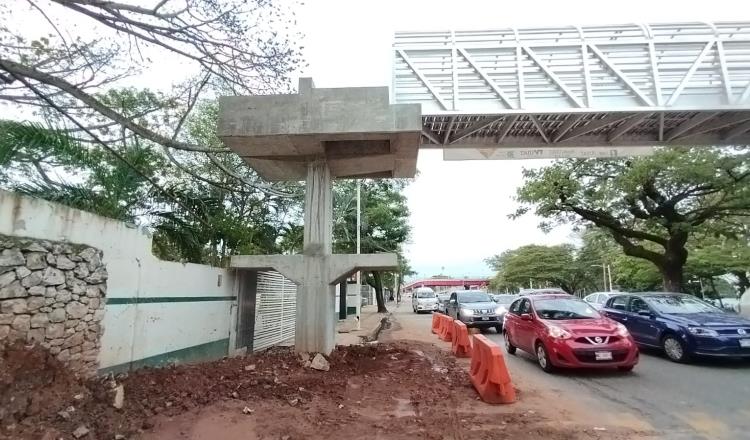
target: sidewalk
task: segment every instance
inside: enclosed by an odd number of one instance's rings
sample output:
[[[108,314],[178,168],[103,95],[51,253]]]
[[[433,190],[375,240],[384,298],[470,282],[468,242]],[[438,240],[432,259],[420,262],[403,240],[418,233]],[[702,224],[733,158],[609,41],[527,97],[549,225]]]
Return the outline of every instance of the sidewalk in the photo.
[[[396,302],[391,302],[386,305],[390,313],[382,314],[377,313],[377,305],[369,305],[361,307],[361,322],[358,330],[357,327],[356,318],[350,317],[344,321],[338,321],[336,329],[336,345],[354,345],[374,339],[381,329],[383,319],[388,318],[396,307]]]

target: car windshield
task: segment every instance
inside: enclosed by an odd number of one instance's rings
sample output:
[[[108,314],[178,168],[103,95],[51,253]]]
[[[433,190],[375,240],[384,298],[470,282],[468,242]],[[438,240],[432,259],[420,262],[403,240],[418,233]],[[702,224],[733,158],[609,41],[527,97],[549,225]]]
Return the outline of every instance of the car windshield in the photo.
[[[672,296],[654,296],[645,298],[646,302],[656,310],[661,313],[672,314],[684,314],[707,313],[722,313],[721,310],[698,299],[687,295],[674,295]]]
[[[417,298],[435,298],[436,296],[434,292],[417,292]]]
[[[509,304],[513,302],[516,298],[515,296],[509,295],[496,295],[498,296],[494,296],[494,300],[496,303],[503,304]]]
[[[537,314],[540,318],[550,320],[588,319],[600,318],[600,315],[591,306],[584,302],[579,300],[564,298],[557,298],[553,299],[543,299],[534,301],[534,305]]]
[[[458,298],[460,302],[465,303],[490,302],[492,301],[487,293],[480,292],[467,292],[458,294]]]

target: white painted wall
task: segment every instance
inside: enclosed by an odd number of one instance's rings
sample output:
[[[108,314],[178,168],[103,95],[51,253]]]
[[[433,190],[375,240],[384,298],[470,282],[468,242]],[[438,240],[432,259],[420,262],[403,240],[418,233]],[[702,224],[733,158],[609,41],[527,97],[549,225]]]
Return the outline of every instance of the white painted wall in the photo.
[[[55,240],[66,240],[72,243],[91,245],[102,250],[109,275],[107,298],[227,297],[235,296],[233,275],[226,270],[203,265],[178,263],[161,261],[151,254],[151,238],[147,232],[120,222],[50,202],[0,191],[0,234]],[[143,303],[127,305],[107,305],[103,324],[105,328],[100,356],[100,368],[106,368],[198,345],[222,340],[230,337],[230,329],[234,332],[233,309],[237,300],[220,301]]]

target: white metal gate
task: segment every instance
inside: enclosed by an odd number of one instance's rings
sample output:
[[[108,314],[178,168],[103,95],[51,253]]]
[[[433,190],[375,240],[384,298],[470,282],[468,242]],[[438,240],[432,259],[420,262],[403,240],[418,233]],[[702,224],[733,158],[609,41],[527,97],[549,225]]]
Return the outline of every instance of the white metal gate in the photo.
[[[274,271],[258,271],[255,323],[253,351],[261,350],[294,338],[295,330],[296,300],[296,285],[279,273]]]

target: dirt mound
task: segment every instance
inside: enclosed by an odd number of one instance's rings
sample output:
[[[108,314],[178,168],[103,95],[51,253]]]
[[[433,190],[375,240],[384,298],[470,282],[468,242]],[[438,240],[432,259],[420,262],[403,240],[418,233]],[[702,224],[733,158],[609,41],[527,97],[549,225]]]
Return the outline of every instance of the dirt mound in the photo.
[[[227,359],[201,364],[175,366],[158,369],[145,368],[130,374],[112,378],[82,379],[67,370],[41,347],[18,344],[0,348],[0,419],[3,427],[0,431],[1,439],[72,438],[73,432],[83,426],[89,432],[80,438],[108,439],[120,435],[131,438],[154,426],[154,420],[172,417],[223,401],[252,402],[265,402],[265,405],[304,408],[315,400],[332,402],[331,409],[338,413],[338,406],[364,387],[382,391],[382,398],[392,401],[388,388],[414,382],[415,377],[422,380],[424,387],[405,386],[418,401],[427,403],[445,394],[444,380],[453,381],[446,369],[432,370],[433,363],[421,352],[395,342],[388,345],[371,345],[337,348],[329,358],[331,369],[325,373],[305,366],[305,359],[286,349],[269,350],[260,355]],[[122,409],[113,407],[114,384],[122,384],[126,392]],[[336,423],[333,417],[325,416],[325,411],[319,414],[321,424]],[[456,379],[460,372],[454,371]]]
[[[50,412],[54,413],[65,407],[74,396],[81,393],[84,389],[77,377],[69,371],[47,351],[36,345],[24,345],[22,341],[0,348],[0,424],[5,427],[14,427],[19,423],[29,425]]]
[[[206,363],[155,369],[145,368],[128,375],[84,380],[69,373],[41,348],[16,345],[0,349],[0,415],[2,419],[0,439],[135,439],[152,440],[163,439],[210,440],[223,438],[309,440],[348,438],[428,439],[571,438],[595,438],[551,425],[542,417],[516,411],[513,406],[490,406],[479,403],[465,371],[452,356],[430,344],[415,342],[393,342],[389,343],[337,348],[329,357],[330,371],[318,371],[309,367],[309,358],[296,355],[287,349],[274,349],[261,354]],[[124,400],[120,409],[113,407],[115,385],[124,387]]]

